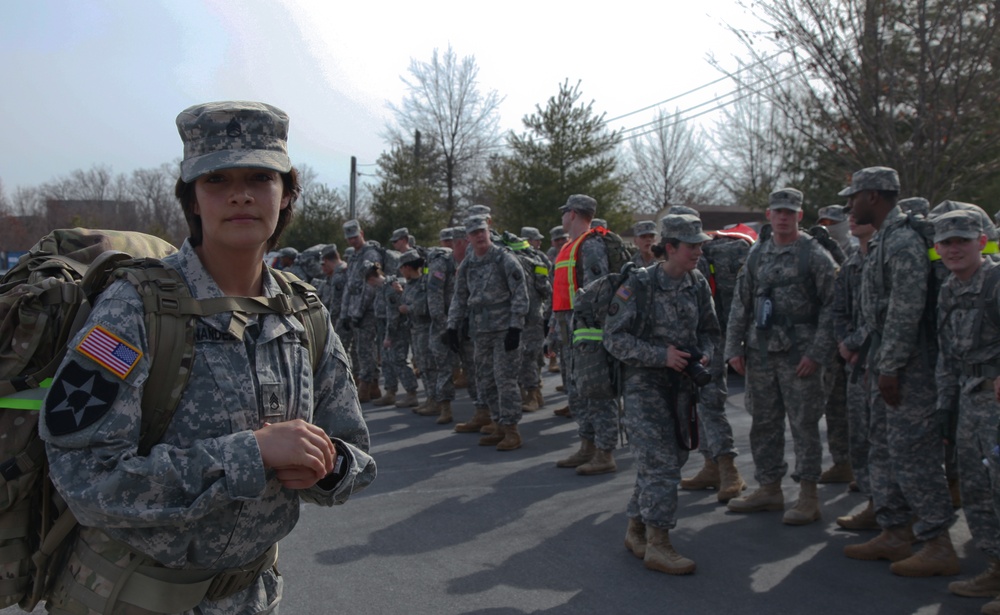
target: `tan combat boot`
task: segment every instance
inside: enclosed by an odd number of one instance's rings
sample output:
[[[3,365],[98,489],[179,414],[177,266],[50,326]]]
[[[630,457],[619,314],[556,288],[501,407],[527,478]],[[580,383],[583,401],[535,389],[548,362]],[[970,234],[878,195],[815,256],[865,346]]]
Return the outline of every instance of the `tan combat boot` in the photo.
[[[378,399],[383,395],[379,387],[378,379],[369,382],[369,398],[372,400],[376,400]]]
[[[530,389],[526,389],[523,398],[523,402],[521,408],[523,412],[534,412],[540,409],[537,399],[536,394],[540,389],[535,388]]]
[[[613,454],[613,450],[598,449],[590,461],[580,465],[576,469],[576,474],[585,476],[616,472],[617,466]]]
[[[780,481],[768,484],[762,484],[752,493],[745,497],[731,499],[727,504],[728,509],[733,512],[746,513],[765,511],[776,511],[784,509],[784,501]]]
[[[522,440],[519,432],[519,428],[516,423],[511,425],[498,425],[503,434],[503,438],[497,443],[496,448],[499,451],[510,451],[520,448],[522,444]]]
[[[644,558],[644,566],[648,569],[654,570],[674,575],[686,575],[695,571],[695,562],[678,554],[674,549],[670,541],[668,531],[647,526],[646,541],[646,548]]]
[[[680,484],[680,488],[686,490],[696,490],[719,489],[720,483],[720,474],[718,464],[707,455],[704,460],[704,464],[697,474],[689,478],[682,478]]]
[[[461,368],[455,367],[457,368],[453,368],[453,385],[455,389],[462,389],[468,387],[468,380],[466,375]]]
[[[912,556],[912,543],[914,539],[911,529],[907,526],[898,526],[882,530],[879,535],[865,543],[845,546],[844,553],[848,558],[863,560],[875,560],[884,559],[894,562],[898,562]]]
[[[490,418],[488,409],[484,408],[476,408],[474,416],[470,421],[456,424],[453,431],[460,433],[479,433],[481,427],[490,423]]]
[[[407,391],[404,397],[400,399],[395,402],[395,407],[400,408],[415,407],[419,407],[419,403],[416,391]]]
[[[981,607],[980,613],[984,615],[1000,615],[1000,597],[992,601]]]
[[[394,406],[396,402],[396,391],[389,392],[391,391],[386,390],[381,396],[373,400],[373,405],[381,407],[393,405]]]
[[[494,433],[497,427],[497,423],[490,419],[490,422],[480,428],[479,432],[483,434],[490,434]]]
[[[363,380],[359,382],[358,389],[358,399],[359,403],[366,403],[372,400],[370,393],[371,391],[369,382]]]
[[[822,472],[820,477],[818,483],[822,484],[841,483],[849,483],[854,480],[853,472],[850,464],[846,462],[836,463],[828,469]]]
[[[625,546],[632,554],[641,559],[645,557],[647,543],[646,540],[646,526],[641,520],[629,518],[625,539]]]
[[[869,499],[867,506],[861,511],[852,515],[838,517],[836,520],[837,525],[844,529],[853,530],[879,530],[880,528],[877,521],[872,500]]]
[[[478,442],[479,446],[495,446],[505,439],[505,432],[506,426],[496,423],[496,427],[493,433],[481,437]]]
[[[541,388],[534,389],[535,396],[535,400],[537,403],[539,409],[545,407],[545,403]]]
[[[436,416],[440,414],[439,404],[436,400],[428,399],[423,407],[416,409],[416,413],[421,416]]]
[[[579,449],[567,458],[560,460],[556,462],[557,467],[564,468],[576,468],[590,461],[594,456],[596,452],[596,448],[594,442],[581,437],[581,445]]]
[[[717,466],[718,467],[720,480],[717,495],[717,500],[721,503],[727,503],[732,499],[739,496],[743,490],[747,489],[747,485],[740,475],[734,463],[734,456],[730,455],[724,455],[719,458]]]
[[[800,483],[800,493],[795,505],[790,509],[786,511],[783,517],[783,523],[791,525],[805,525],[811,523],[820,519],[821,515],[818,505],[817,488],[817,482],[802,480]]]
[[[558,361],[557,357],[554,355],[548,359],[548,371],[551,373],[559,373],[561,370]]]
[[[561,416],[567,418],[573,418],[568,404],[556,409],[552,411],[554,415]]]
[[[451,423],[453,421],[453,417],[450,400],[444,400],[446,401],[437,402],[437,405],[440,410],[440,414],[438,418],[435,422],[440,425]]]
[[[909,577],[952,576],[960,573],[960,564],[955,551],[948,530],[934,538],[925,542],[923,547],[918,552],[907,558],[893,563],[890,567],[890,571],[897,575]]]
[[[1000,560],[990,557],[988,568],[974,578],[962,581],[954,581],[948,585],[948,591],[959,596],[972,597],[995,597],[1000,596]]]

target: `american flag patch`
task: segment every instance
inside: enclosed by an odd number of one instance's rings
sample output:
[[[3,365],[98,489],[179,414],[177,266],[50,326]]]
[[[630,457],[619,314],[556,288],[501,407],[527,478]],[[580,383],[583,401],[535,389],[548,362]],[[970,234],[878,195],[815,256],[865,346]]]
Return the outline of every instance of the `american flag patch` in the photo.
[[[623,286],[619,287],[615,294],[618,297],[624,301],[628,301],[632,294],[630,290]]]
[[[90,330],[81,341],[75,349],[104,367],[122,379],[126,378],[142,356],[142,352],[119,338],[102,327],[98,325]]]
[[[436,271],[432,274],[436,279],[440,280],[444,280],[445,276],[446,275],[442,272],[440,271]]]

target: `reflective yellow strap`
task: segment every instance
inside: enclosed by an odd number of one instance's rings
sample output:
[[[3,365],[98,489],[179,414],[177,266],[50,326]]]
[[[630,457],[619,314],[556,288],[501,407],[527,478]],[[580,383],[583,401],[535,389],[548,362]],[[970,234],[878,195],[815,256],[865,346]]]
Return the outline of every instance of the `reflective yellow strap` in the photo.
[[[928,255],[929,261],[933,262],[940,260],[940,256],[934,247],[928,248]]]
[[[997,241],[988,241],[982,251],[983,254],[995,254],[1000,253],[1000,248]]]
[[[546,276],[549,274],[549,270],[547,267],[541,266],[535,266],[534,269],[534,273],[537,275],[542,275]]]
[[[429,273],[429,268],[425,266],[422,270],[422,274],[426,274],[425,275]]]
[[[603,329],[583,328],[574,330],[573,341],[575,343],[585,341],[601,341],[603,338]]]
[[[709,265],[709,269],[710,273],[714,274],[715,273],[715,269],[714,264],[710,263]]]
[[[526,249],[529,247],[528,241],[524,240],[522,241],[513,243],[508,246],[513,250],[518,251]]]
[[[0,408],[20,410],[38,411],[41,407],[48,390],[51,387],[52,379],[48,377],[41,382],[39,388],[34,388],[14,393],[0,399]]]
[[[576,260],[571,258],[563,261],[558,262],[556,265],[556,269],[560,269],[570,267],[575,267],[576,263]]]

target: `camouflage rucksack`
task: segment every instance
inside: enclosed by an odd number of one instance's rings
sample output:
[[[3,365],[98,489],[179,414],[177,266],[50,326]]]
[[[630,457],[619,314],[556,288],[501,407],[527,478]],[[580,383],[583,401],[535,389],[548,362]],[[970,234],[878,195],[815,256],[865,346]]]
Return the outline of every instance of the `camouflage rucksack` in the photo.
[[[505,230],[501,237],[501,246],[507,248],[518,260],[533,291],[537,294],[542,302],[548,301],[552,295],[552,282],[549,273],[549,263],[543,253],[529,244],[526,240]]]
[[[623,283],[631,277],[635,279],[635,299],[642,308],[640,313],[650,313],[652,293],[648,291],[649,271],[627,262],[621,272],[614,272],[591,282],[577,293],[573,309],[572,363],[570,371],[578,396],[588,399],[615,399],[621,396],[623,387],[622,363],[606,350],[603,343],[603,330],[609,307],[616,293]]]
[[[282,273],[271,271],[286,295],[268,299],[234,297],[194,300],[179,273],[162,265],[159,259],[177,250],[158,238],[135,232],[71,229],[55,231],[41,240],[0,281],[0,431],[0,585],[0,608],[17,603],[28,612],[44,597],[62,564],[61,550],[77,524],[48,479],[44,444],[38,436],[37,422],[45,393],[66,353],[68,343],[85,322],[95,299],[115,279],[128,279],[144,299],[151,365],[143,396],[139,454],[144,455],[162,438],[184,389],[194,353],[193,315],[229,311],[294,313],[302,322],[315,369],[326,343],[327,323],[319,300],[308,285]],[[232,318],[236,329],[245,321]]]
[[[624,266],[631,261],[634,256],[635,252],[619,235],[603,227],[596,227],[587,231],[586,237],[580,241],[585,242],[595,238],[600,239],[604,244],[608,260],[608,273],[616,273],[621,272]],[[580,289],[582,279],[581,267],[575,267],[576,287]]]

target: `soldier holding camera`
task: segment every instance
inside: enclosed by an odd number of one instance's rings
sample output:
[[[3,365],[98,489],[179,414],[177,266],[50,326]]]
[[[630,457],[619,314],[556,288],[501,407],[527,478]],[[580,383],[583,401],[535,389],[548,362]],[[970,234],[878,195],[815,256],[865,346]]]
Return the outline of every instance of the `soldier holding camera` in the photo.
[[[758,240],[749,253],[746,264],[739,274],[728,321],[725,357],[736,372],[747,375],[747,404],[752,416],[750,442],[759,488],[748,496],[730,500],[727,507],[735,513],[785,509],[781,481],[788,469],[784,457],[784,426],[786,413],[791,427],[796,461],[792,477],[801,483],[798,501],[782,518],[785,524],[804,525],[820,519],[816,488],[821,472],[822,447],[819,432],[823,393],[820,366],[829,363],[835,350],[832,304],[836,265],[826,250],[808,234],[799,232],[798,224],[802,217],[803,193],[790,187],[770,193],[767,216],[773,230],[769,238]]]
[[[695,563],[674,551],[668,532],[676,525],[677,493],[681,470],[691,449],[697,447],[697,425],[691,421],[696,414],[697,388],[712,378],[704,367],[718,349],[720,330],[708,282],[697,269],[702,243],[711,238],[703,232],[700,219],[691,215],[667,215],[661,221],[661,243],[667,259],[661,263],[632,273],[615,293],[604,328],[604,343],[609,353],[625,363],[624,380],[625,423],[638,468],[635,487],[626,511],[629,519],[625,542],[634,555],[643,559],[645,567],[670,574],[689,574],[695,570]]]

